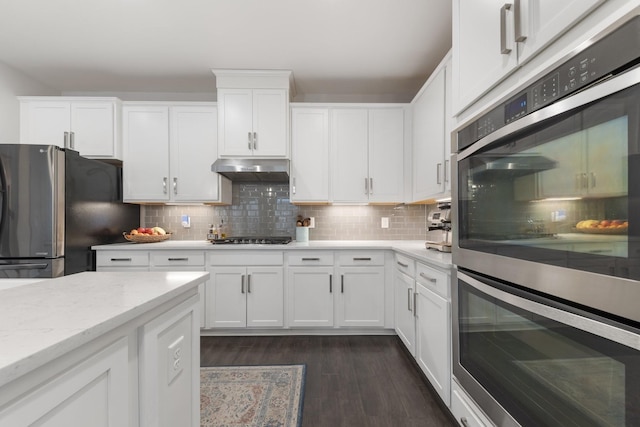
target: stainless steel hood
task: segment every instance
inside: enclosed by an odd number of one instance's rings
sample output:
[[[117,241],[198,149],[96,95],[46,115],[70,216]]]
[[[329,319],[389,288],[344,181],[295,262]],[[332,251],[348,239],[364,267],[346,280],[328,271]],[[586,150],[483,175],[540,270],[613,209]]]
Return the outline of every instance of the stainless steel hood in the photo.
[[[244,158],[240,159],[218,159],[212,165],[211,170],[224,176],[235,182],[279,182],[283,183],[289,181],[290,160],[286,159],[263,159]]]

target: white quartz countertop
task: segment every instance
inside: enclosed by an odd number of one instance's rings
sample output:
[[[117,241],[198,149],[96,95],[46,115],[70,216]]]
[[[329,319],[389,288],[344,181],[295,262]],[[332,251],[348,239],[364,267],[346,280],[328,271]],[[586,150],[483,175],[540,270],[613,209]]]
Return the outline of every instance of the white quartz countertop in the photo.
[[[193,241],[168,240],[163,242],[153,243],[123,243],[93,246],[92,249],[101,250],[113,250],[117,251],[128,250],[257,250],[278,250],[282,251],[297,250],[343,250],[347,249],[362,250],[371,249],[394,250],[422,261],[430,263],[442,268],[450,268],[452,263],[450,253],[444,253],[433,250],[426,250],[424,241],[398,240],[364,240],[360,241],[340,240],[314,240],[307,242],[298,242],[294,241],[285,245],[249,244],[231,244],[215,245],[205,240]]]
[[[207,272],[131,272],[125,273],[85,272],[59,278],[45,280],[0,291],[0,386],[77,348],[195,287],[209,277]]]

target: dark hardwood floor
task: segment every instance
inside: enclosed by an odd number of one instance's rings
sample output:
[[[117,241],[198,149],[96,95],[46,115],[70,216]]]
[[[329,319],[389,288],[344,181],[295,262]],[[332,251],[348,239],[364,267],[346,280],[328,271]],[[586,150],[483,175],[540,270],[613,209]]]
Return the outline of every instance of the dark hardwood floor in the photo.
[[[307,364],[303,416],[303,427],[345,426],[352,427],[396,427],[415,426],[428,427],[455,426],[453,419],[403,347],[397,336],[286,336],[282,337],[201,337],[201,366],[291,364]]]

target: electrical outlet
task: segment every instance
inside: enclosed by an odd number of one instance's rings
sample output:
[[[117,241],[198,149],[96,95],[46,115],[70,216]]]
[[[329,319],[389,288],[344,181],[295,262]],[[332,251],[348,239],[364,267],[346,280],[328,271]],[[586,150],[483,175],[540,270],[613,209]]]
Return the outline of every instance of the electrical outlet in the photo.
[[[389,228],[389,218],[387,217],[382,217],[381,220],[381,228]]]
[[[183,352],[182,345],[184,340],[184,336],[182,336],[168,346],[167,351],[167,367],[168,371],[167,384],[170,384],[178,375],[183,369]]]
[[[309,228],[315,228],[315,218],[313,217],[308,218],[310,219]]]

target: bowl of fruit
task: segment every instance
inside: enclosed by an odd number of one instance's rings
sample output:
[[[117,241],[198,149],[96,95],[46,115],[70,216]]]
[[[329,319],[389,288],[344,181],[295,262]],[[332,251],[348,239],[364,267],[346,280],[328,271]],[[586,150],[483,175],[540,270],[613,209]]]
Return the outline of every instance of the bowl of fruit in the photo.
[[[628,220],[584,220],[577,223],[575,229],[577,232],[591,234],[628,234]]]
[[[132,229],[129,233],[125,232],[123,234],[125,239],[132,242],[139,243],[149,243],[160,242],[169,239],[171,236],[171,234],[166,232],[163,228],[159,227],[152,227],[150,228],[140,227],[136,229]]]

